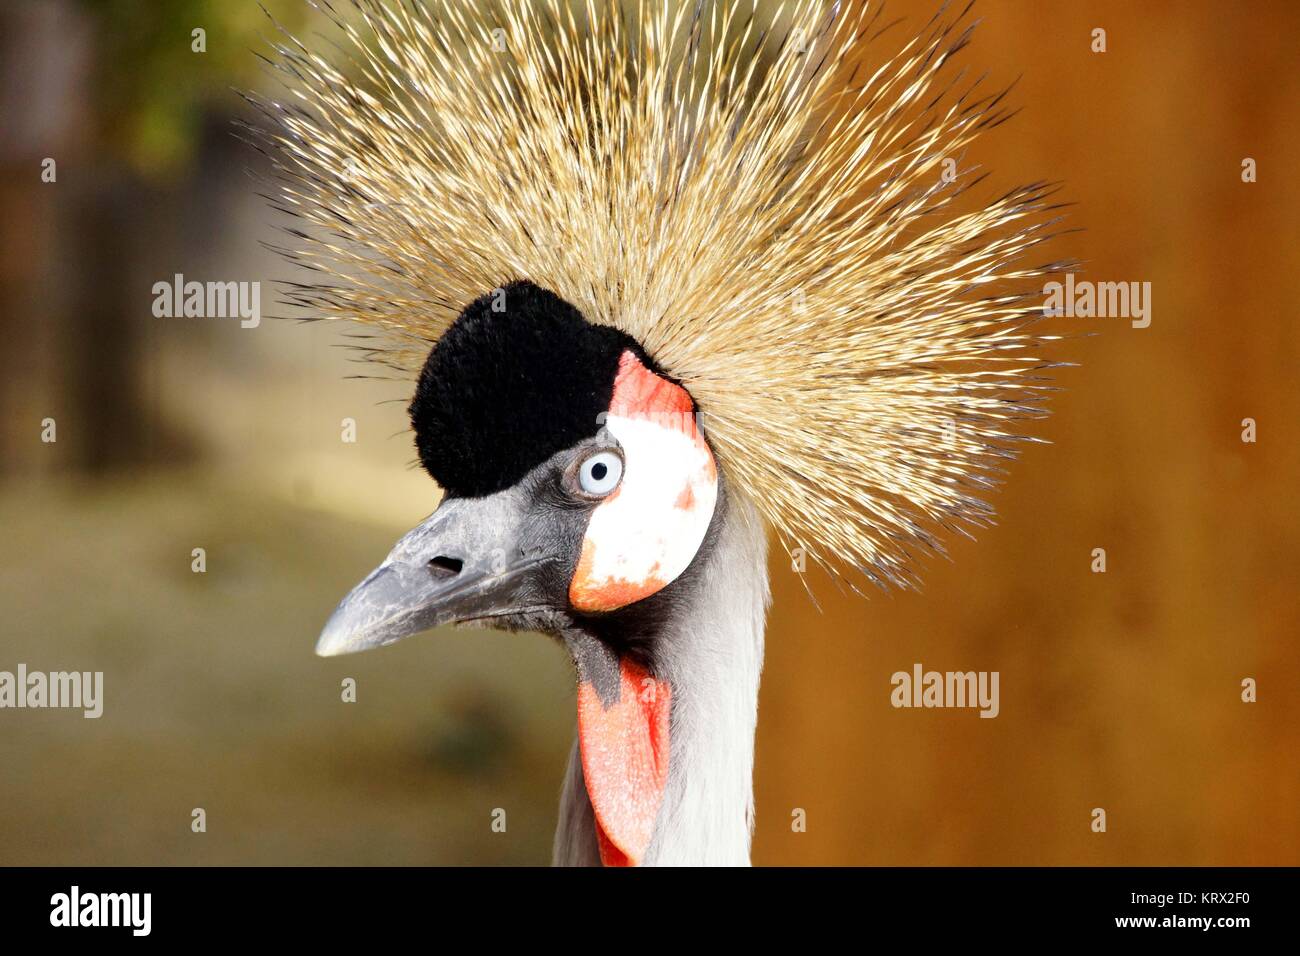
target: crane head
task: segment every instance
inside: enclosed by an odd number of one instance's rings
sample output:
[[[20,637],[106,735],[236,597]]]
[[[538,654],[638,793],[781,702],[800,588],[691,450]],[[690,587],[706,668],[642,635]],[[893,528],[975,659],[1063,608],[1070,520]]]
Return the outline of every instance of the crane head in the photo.
[[[384,645],[441,624],[479,624],[558,631],[574,621],[618,612],[659,593],[686,572],[705,540],[718,499],[719,473],[685,388],[661,374],[630,335],[591,322],[556,295],[529,282],[517,282],[472,303],[431,350],[409,408],[421,462],[445,492],[443,501],[430,517],[399,540],[383,563],[348,595],[328,621],[316,650],[325,657]]]
[[[544,631],[564,639],[578,668],[579,737],[588,789],[598,821],[602,857],[608,862],[634,863],[647,848],[666,780],[671,687],[654,676],[653,649],[643,639],[654,632],[653,619],[687,584],[720,510],[720,475],[687,390],[662,374],[630,335],[588,321],[572,305],[536,285],[520,281],[471,304],[430,351],[409,409],[421,462],[445,492],[442,502],[430,517],[400,539],[384,561],[346,597],[330,617],[318,641],[317,654],[330,656],[382,646],[438,625],[455,624]]]

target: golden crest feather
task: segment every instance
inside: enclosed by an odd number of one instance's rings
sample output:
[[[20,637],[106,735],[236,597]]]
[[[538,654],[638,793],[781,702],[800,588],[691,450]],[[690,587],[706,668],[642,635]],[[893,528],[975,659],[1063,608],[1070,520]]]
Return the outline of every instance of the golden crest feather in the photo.
[[[884,26],[877,4],[790,0],[765,22],[755,2],[635,2],[351,0],[349,7],[317,0],[342,40],[324,52],[284,38],[272,62],[286,80],[287,98],[258,104],[276,120],[267,135],[279,182],[275,204],[298,219],[284,254],[318,274],[314,282],[288,285],[287,299],[313,317],[359,321],[390,332],[373,357],[415,372],[431,345],[467,304],[493,288],[526,278],[559,294],[588,318],[626,331],[691,392],[731,486],[754,502],[787,545],[834,569],[857,568],[878,583],[910,584],[914,552],[941,549],[936,531],[987,521],[991,509],[977,496],[1013,451],[1019,421],[1039,415],[1045,364],[1034,349],[1050,337],[1029,331],[1044,278],[1065,263],[1024,264],[1026,252],[1054,234],[1050,189],[1040,182],[973,204],[977,175],[945,176],[977,133],[1004,120],[1003,92],[981,93],[948,63],[970,36],[966,10],[948,20],[942,13],[886,57],[874,58]]]

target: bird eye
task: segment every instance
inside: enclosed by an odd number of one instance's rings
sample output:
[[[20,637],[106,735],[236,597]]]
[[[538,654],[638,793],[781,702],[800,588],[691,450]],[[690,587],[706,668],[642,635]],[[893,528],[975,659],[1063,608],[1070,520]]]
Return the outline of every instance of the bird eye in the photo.
[[[585,459],[580,466],[578,476],[580,487],[585,494],[593,496],[608,496],[618,485],[622,477],[623,463],[621,457],[613,451],[601,451]]]

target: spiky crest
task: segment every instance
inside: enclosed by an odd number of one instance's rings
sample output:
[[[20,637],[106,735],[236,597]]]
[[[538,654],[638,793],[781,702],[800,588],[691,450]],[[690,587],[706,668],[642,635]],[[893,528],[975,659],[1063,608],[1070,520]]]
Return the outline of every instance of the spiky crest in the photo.
[[[709,439],[734,488],[754,502],[784,542],[832,568],[857,567],[875,582],[911,583],[913,552],[941,548],[936,530],[984,523],[991,511],[977,496],[1015,449],[1019,421],[1040,414],[1043,335],[1029,329],[1042,278],[1066,265],[1021,260],[1055,228],[1048,186],[1039,182],[976,204],[969,192],[983,177],[943,175],[978,133],[1005,120],[1004,92],[985,94],[948,65],[970,36],[966,10],[951,18],[942,12],[889,55],[880,55],[880,5],[790,0],[765,27],[752,1],[601,3],[556,0],[317,1],[343,40],[326,53],[285,36],[272,62],[286,80],[287,99],[260,102],[276,123],[268,135],[279,184],[276,205],[299,220],[283,253],[316,273],[315,282],[288,286],[287,299],[313,317],[355,320],[388,332],[371,356],[412,372],[465,305],[514,280],[529,279],[575,305],[590,321],[612,325],[632,336],[697,399]]]

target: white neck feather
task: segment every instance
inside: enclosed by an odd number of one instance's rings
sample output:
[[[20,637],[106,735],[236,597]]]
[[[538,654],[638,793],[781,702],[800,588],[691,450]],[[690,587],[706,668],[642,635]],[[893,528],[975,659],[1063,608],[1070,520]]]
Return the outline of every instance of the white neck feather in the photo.
[[[718,539],[702,572],[696,599],[655,640],[663,649],[664,671],[658,675],[671,683],[673,696],[668,783],[645,864],[650,865],[748,865],[753,818],[752,776],[753,748],[766,612],[770,597],[766,569],[766,533],[754,507],[731,493]],[[557,865],[599,865],[595,826],[575,740],[564,784],[552,861]]]

